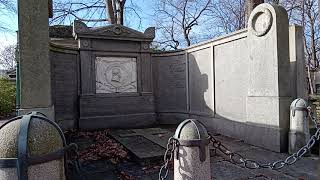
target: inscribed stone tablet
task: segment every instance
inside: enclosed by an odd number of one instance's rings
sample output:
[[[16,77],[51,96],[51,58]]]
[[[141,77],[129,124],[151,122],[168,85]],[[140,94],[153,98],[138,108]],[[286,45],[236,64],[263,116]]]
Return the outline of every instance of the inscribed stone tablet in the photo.
[[[137,81],[136,62],[136,58],[122,57],[96,57],[96,93],[112,93],[133,92],[137,92]]]

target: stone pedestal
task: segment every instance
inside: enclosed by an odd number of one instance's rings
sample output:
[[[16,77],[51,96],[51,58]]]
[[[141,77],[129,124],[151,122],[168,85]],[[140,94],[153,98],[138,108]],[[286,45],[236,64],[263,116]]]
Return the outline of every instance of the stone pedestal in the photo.
[[[49,16],[48,9],[48,1],[28,0],[30,1],[18,1],[19,40],[20,67],[21,85],[21,106],[19,112],[20,115],[30,111],[42,109],[44,113],[48,115],[50,119],[54,119],[54,114],[51,95],[51,76],[49,56],[49,44],[48,21]]]

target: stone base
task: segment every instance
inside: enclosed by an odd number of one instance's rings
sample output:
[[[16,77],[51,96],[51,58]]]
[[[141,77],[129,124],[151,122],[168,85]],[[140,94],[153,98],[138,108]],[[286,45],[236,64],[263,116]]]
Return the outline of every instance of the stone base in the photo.
[[[157,121],[161,124],[168,125],[179,124],[186,119],[190,118],[189,117],[189,114],[183,113],[157,113]]]
[[[310,137],[310,134],[306,133],[305,133],[290,131],[289,134],[289,153],[292,154],[296,152],[302,147],[307,144],[308,141]]]
[[[46,115],[48,119],[56,121],[55,120],[55,115],[54,106],[50,106],[52,107],[41,108],[37,108],[23,109],[19,109],[18,111],[18,115],[23,115],[28,113],[34,111],[40,112]]]
[[[263,148],[277,152],[288,152],[288,129],[282,129],[278,127],[267,126],[263,125],[250,123],[246,122],[240,122],[234,121],[220,117],[211,118],[209,117],[193,115],[189,115],[188,119],[189,118],[196,119],[200,121],[206,125],[208,132],[213,133],[218,133],[227,136],[243,140],[247,143],[256,146],[263,147]],[[180,117],[188,115],[185,114],[180,114]],[[163,121],[158,121],[162,124]]]
[[[244,141],[250,144],[258,146],[277,152],[288,152],[288,130],[282,128],[270,126],[264,126],[250,123],[246,123],[246,132],[244,135]]]
[[[122,128],[120,129],[129,128],[136,128],[152,126],[156,124],[156,117],[155,113],[143,113],[139,114],[118,115],[105,116],[87,117],[80,117],[79,122],[79,128],[82,129],[94,129],[113,128]]]
[[[62,119],[64,120],[57,119],[56,123],[57,121],[57,123],[60,127],[61,128],[64,130],[70,129],[74,129],[77,128],[77,120],[75,119]]]
[[[64,169],[63,161],[61,160],[53,160],[55,161],[51,161],[40,164],[29,166],[28,171],[28,179],[33,180],[37,179],[38,180],[46,180],[50,179],[55,180],[53,179],[60,180],[64,180],[66,179]],[[3,180],[18,180],[17,169],[15,168],[0,168],[0,179]]]

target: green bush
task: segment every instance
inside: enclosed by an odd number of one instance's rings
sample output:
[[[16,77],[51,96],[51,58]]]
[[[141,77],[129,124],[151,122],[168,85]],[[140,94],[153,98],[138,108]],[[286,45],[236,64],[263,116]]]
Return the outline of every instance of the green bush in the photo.
[[[12,112],[15,107],[15,91],[16,93],[15,85],[7,79],[5,78],[0,78],[0,115],[2,116],[7,115]]]

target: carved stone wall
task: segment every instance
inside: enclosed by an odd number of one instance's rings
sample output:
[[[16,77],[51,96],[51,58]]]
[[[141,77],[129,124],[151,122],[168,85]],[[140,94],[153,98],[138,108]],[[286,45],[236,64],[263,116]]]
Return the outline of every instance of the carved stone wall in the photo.
[[[151,57],[150,44],[154,37],[154,28],[148,28],[144,33],[119,25],[113,25],[95,28],[90,28],[80,21],[74,21],[73,35],[79,42],[80,72],[81,82],[79,100],[80,107],[79,112],[80,116],[79,123],[79,128],[89,129],[119,127],[121,128],[130,127],[148,126],[155,123],[154,98],[152,90]]]

